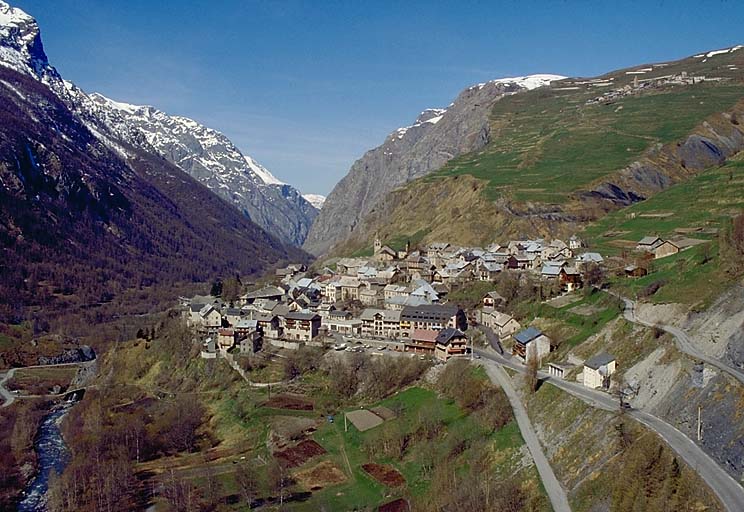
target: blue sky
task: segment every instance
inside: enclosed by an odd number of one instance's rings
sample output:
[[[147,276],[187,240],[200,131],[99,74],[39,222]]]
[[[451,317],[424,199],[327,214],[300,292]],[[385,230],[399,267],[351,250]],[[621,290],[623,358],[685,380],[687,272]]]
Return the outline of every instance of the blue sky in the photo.
[[[631,65],[679,58],[702,51],[744,43],[744,2],[667,0],[629,2],[573,1],[493,1],[299,2],[104,0],[10,0],[38,19],[49,59],[63,75],[89,92],[97,91],[120,101],[153,105],[167,112],[191,117],[222,132],[281,179],[306,192],[326,194],[363,152],[377,145],[395,128],[410,124],[422,109],[448,105],[463,87],[489,79],[537,73],[589,76]]]

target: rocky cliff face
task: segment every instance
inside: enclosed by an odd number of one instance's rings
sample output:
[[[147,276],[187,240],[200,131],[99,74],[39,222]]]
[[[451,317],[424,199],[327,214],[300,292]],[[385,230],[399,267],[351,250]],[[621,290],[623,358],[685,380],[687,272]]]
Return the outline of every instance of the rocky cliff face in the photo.
[[[319,211],[293,187],[278,180],[266,169],[241,152],[225,135],[185,117],[169,115],[150,106],[140,106],[114,101],[96,93],[88,94],[71,82],[65,81],[49,63],[43,49],[38,25],[32,17],[20,10],[0,1],[0,62],[10,68],[40,80],[56,93],[96,136],[122,156],[127,157],[122,141],[164,158],[177,166],[235,207],[257,224],[283,241],[298,246],[303,243]]]
[[[454,157],[481,148],[487,144],[490,136],[489,115],[493,103],[504,96],[535,88],[564,77],[553,75],[536,75],[522,78],[496,80],[473,86],[463,91],[447,109],[430,109],[421,113],[412,126],[400,128],[389,135],[381,146],[371,150],[354,163],[346,177],[340,181],[329,195],[304,244],[304,248],[315,255],[328,252],[331,247],[352,235],[360,222],[380,201],[387,193],[400,186],[437,170]]]

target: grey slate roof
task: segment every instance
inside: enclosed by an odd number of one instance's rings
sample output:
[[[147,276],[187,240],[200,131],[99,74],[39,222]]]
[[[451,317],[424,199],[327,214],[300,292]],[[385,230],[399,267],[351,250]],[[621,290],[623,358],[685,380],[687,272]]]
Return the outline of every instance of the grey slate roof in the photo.
[[[452,328],[444,328],[437,336],[435,341],[439,344],[446,345],[450,344],[453,339],[467,337],[464,333],[458,329]]]
[[[654,236],[647,236],[643,238],[638,242],[638,245],[652,245],[662,240],[658,237]]]
[[[457,314],[459,310],[458,306],[431,304],[433,305],[407,306],[401,311],[401,319],[411,321],[432,320],[441,322],[445,322]]]
[[[588,367],[596,370],[603,366],[604,366],[615,360],[615,357],[607,353],[601,353],[596,355],[585,362],[584,365]]]
[[[530,327],[514,335],[514,339],[518,342],[522,344],[526,344],[537,338],[543,334],[540,330],[534,327]]]
[[[285,316],[286,319],[297,320],[309,320],[318,319],[321,317],[314,313],[289,312]]]

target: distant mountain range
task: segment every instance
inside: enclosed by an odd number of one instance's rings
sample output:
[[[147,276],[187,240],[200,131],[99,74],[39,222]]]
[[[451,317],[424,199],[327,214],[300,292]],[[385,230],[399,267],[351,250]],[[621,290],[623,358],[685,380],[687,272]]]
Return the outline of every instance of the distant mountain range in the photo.
[[[0,240],[3,253],[0,268],[0,321],[19,322],[32,315],[46,315],[54,312],[94,314],[97,321],[153,304],[153,293],[169,295],[168,290],[221,277],[257,274],[286,261],[308,259],[304,253],[273,236],[279,228],[266,232],[243,213],[211,191],[228,186],[240,187],[246,197],[268,203],[255,212],[270,212],[260,219],[286,223],[289,216],[298,222],[284,232],[301,238],[313,214],[317,211],[290,186],[263,181],[261,173],[270,181],[270,174],[238,152],[226,138],[187,119],[171,117],[149,107],[133,107],[117,104],[98,95],[88,95],[60,76],[47,60],[36,21],[29,15],[0,1]]]
[[[429,109],[422,112],[411,126],[400,128],[391,133],[380,146],[369,151],[353,164],[347,175],[338,183],[328,197],[320,214],[313,225],[303,247],[310,252],[318,255],[326,253],[335,245],[354,235],[360,221],[373,210],[387,194],[398,187],[439,169],[452,158],[482,148],[491,140],[490,111],[495,102],[506,96],[534,89],[565,77],[557,75],[534,75],[532,76],[500,79],[475,85],[464,90],[451,105],[443,109]]]
[[[122,149],[115,141],[122,140],[165,158],[182,169],[249,217],[260,226],[284,241],[296,245],[302,244],[318,211],[315,206],[290,185],[281,182],[249,156],[245,155],[223,134],[186,117],[169,115],[151,106],[138,106],[112,100],[98,93],[87,94],[71,82],[63,80],[47,60],[35,20],[18,9],[14,9],[0,1],[0,36],[2,48],[0,62],[17,71],[40,79],[54,91],[100,139],[116,150]]]

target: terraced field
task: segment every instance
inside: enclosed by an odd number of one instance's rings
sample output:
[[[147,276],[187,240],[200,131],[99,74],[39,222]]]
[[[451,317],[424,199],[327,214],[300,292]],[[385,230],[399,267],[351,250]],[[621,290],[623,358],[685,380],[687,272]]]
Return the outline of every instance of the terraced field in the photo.
[[[655,235],[664,238],[681,237],[707,241],[669,257],[654,261],[650,273],[644,277],[632,280],[621,278],[614,279],[612,284],[632,296],[636,296],[654,282],[666,283],[650,299],[655,302],[680,302],[703,307],[715,295],[731,283],[731,277],[723,271],[718,239],[719,233],[732,216],[744,212],[744,158],[738,157],[724,166],[706,171],[690,180],[672,187],[647,200],[613,213],[587,227],[584,235],[591,248],[608,255],[624,255],[632,259],[631,249],[642,236]]]
[[[650,147],[683,138],[708,116],[729,109],[744,96],[744,84],[725,84],[703,83],[695,86],[678,86],[641,96],[631,96],[610,104],[584,104],[597,92],[587,91],[537,90],[503,99],[495,104],[492,123],[492,142],[483,151],[453,160],[429,179],[460,174],[469,174],[488,181],[487,195],[492,199],[505,196],[520,202],[562,203],[567,195],[588,185],[594,181],[621,169],[639,158]]]

